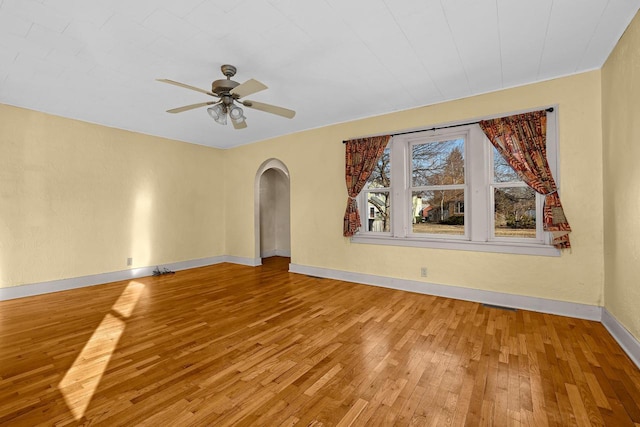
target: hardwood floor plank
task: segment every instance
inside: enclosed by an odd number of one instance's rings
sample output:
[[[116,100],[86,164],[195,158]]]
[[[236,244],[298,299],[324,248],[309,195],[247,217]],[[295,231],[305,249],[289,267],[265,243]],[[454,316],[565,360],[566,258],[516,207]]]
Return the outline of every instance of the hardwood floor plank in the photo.
[[[592,425],[600,425],[598,424],[592,424],[577,386],[570,384],[566,384],[567,393],[570,404],[573,409],[573,413],[576,422],[579,427],[588,427]]]
[[[258,267],[223,264],[184,271],[172,275],[145,278],[8,301],[0,301],[0,425],[220,425],[275,426],[279,425],[402,426],[432,425],[441,426],[516,425],[543,426],[592,425],[631,426],[640,424],[640,373],[600,323],[532,312],[501,310],[469,302],[287,273],[288,259],[273,258]]]
[[[359,398],[346,414],[342,417],[336,427],[347,427],[351,426],[368,404],[366,400]]]

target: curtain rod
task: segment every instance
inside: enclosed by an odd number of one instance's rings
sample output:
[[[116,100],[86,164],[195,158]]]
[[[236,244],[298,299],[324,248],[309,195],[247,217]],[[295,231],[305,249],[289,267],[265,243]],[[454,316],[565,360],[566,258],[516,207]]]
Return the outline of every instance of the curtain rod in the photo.
[[[465,126],[473,124],[477,124],[481,121],[462,123],[452,125],[437,127],[432,127],[434,128],[416,130],[397,133],[391,134],[391,137],[396,136],[409,134],[429,131],[433,131],[443,129],[458,127]],[[551,107],[544,110],[548,112],[553,112],[555,108]],[[349,142],[344,139],[343,144]]]

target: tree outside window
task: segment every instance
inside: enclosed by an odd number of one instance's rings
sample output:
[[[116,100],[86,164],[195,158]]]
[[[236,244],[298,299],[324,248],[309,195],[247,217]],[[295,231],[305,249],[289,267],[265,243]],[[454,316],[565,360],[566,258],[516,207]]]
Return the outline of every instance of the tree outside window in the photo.
[[[412,202],[414,206],[415,218],[413,222],[413,233],[464,235],[464,208],[465,186],[464,137],[459,137],[455,139],[438,140],[412,145],[411,151],[412,169]]]

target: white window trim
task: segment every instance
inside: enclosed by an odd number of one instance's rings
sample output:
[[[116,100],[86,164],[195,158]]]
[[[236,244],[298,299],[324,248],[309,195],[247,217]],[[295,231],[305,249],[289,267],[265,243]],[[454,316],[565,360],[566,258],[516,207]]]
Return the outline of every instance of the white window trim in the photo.
[[[392,210],[391,225],[391,233],[359,232],[350,239],[354,243],[470,251],[544,256],[560,256],[560,251],[551,245],[551,233],[542,231],[542,221],[537,221],[538,225],[537,236],[543,236],[541,240],[502,238],[493,237],[494,221],[491,208],[493,196],[492,191],[478,191],[472,186],[478,182],[482,188],[492,188],[489,173],[493,173],[492,169],[487,172],[488,167],[479,167],[480,162],[466,161],[465,179],[472,187],[465,190],[465,214],[470,219],[465,221],[465,236],[451,236],[435,238],[429,235],[422,236],[411,233],[411,215],[404,215],[396,210]],[[468,138],[465,143],[465,159],[483,158],[486,166],[491,157],[490,143],[472,145],[469,141],[486,137],[477,124],[450,129],[426,130],[422,133],[393,136],[391,150],[391,159],[400,159],[405,165],[405,169],[391,167],[391,191],[392,207],[400,204],[408,207],[412,204],[408,195],[410,164],[410,154],[407,148],[410,141],[445,134],[469,132]],[[554,112],[547,115],[547,155],[550,168],[559,189],[558,153],[557,106],[553,106]],[[536,205],[538,218],[542,218],[542,196],[537,195]],[[481,118],[488,119],[526,112],[534,110],[526,110],[503,115]],[[462,124],[458,122],[441,125],[443,127]],[[367,204],[360,199],[360,209]]]

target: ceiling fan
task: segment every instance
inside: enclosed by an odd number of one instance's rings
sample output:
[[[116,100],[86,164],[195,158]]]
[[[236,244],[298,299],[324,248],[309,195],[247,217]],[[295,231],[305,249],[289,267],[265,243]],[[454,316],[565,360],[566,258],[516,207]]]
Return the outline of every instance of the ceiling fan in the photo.
[[[226,125],[228,115],[235,129],[247,128],[246,118],[242,109],[236,104],[274,114],[291,119],[295,116],[295,111],[281,107],[254,101],[240,99],[268,88],[266,85],[254,79],[249,80],[241,84],[231,79],[236,73],[237,69],[232,65],[225,64],[221,66],[221,71],[227,78],[213,81],[211,91],[199,88],[186,84],[167,79],[157,79],[158,81],[200,92],[218,98],[218,100],[188,105],[168,110],[169,113],[178,113],[205,106],[210,106],[207,110],[210,116],[219,124]]]

